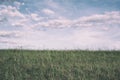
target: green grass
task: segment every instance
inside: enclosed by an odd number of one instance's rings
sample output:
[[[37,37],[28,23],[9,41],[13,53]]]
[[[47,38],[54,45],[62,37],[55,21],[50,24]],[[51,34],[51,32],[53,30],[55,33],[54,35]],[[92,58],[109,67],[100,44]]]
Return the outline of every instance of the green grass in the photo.
[[[82,51],[78,50],[72,51],[50,51],[46,50],[42,51],[16,50],[0,50],[0,80],[120,80],[120,51]]]

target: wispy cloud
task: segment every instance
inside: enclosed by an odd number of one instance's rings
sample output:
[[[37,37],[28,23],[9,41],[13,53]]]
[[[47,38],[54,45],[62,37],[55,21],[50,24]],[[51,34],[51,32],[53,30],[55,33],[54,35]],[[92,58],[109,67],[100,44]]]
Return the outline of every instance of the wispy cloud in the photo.
[[[53,1],[55,0],[49,0],[47,3],[47,0],[45,0],[44,3],[46,6],[42,8],[39,9],[39,11],[32,11],[28,13],[24,13],[26,12],[20,10],[24,3],[14,2],[14,5],[0,5],[0,49],[2,46],[6,47],[4,46],[10,47],[14,43],[13,47],[22,46],[25,48],[29,48],[42,49],[44,48],[49,49],[66,49],[64,48],[73,49],[77,48],[84,49],[120,49],[120,11],[107,11],[103,13],[88,15],[90,16],[83,16],[75,18],[71,18],[73,19],[64,16],[68,14],[63,15],[57,10],[63,10],[63,14],[65,9],[58,4],[58,2]],[[76,15],[75,13],[73,16]],[[37,5],[36,5],[37,7],[39,6]],[[47,4],[50,3],[52,4]],[[71,12],[73,11],[68,11]]]
[[[46,21],[46,17],[42,16],[40,16],[40,15],[36,13],[32,13],[28,15],[22,13],[18,11],[15,7],[9,6],[5,6],[1,8],[0,13],[0,19],[1,23],[3,22],[8,23],[12,26],[16,26],[27,27],[27,25],[31,25],[33,27],[47,27],[52,28],[52,27],[56,28],[71,27],[84,27],[103,26],[108,27],[112,25],[113,23],[114,25],[112,26],[119,26],[120,24],[120,12],[118,11],[107,12],[103,14],[97,14],[90,16],[81,17],[77,19],[69,19],[61,16],[61,17],[59,16],[52,19],[47,19]],[[45,14],[49,15],[53,15],[56,13],[52,10],[48,9],[44,9],[41,11]]]
[[[43,9],[42,12],[48,15],[54,15],[56,13],[52,10],[48,9]]]
[[[0,38],[16,38],[20,37],[20,32],[14,31],[0,31]]]
[[[91,16],[81,17],[77,19],[71,20],[72,19],[60,18],[50,20],[43,22],[45,21],[42,21],[38,23],[37,24],[38,27],[46,27],[53,28],[51,27],[55,28],[59,28],[70,27],[102,27],[107,28],[105,27],[119,26],[120,24],[119,20],[120,22],[120,12],[119,11],[115,11],[113,12],[109,12],[102,14],[96,14]],[[113,24],[115,25],[112,25]]]

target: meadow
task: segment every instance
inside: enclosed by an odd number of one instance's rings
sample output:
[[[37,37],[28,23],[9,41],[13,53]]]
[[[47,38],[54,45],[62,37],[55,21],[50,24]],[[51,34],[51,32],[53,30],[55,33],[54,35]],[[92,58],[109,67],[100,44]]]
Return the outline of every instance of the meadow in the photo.
[[[120,51],[113,51],[115,50],[109,51],[98,51],[80,50],[70,50],[66,51],[46,50],[23,50],[0,50],[0,80],[120,80]]]

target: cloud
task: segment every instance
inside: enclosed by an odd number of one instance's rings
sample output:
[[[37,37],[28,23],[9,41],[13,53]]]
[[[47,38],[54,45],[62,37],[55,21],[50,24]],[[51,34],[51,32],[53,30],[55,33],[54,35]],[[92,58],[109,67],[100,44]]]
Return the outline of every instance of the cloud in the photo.
[[[25,4],[17,1],[14,1],[14,6],[18,9],[20,9],[20,6]]]
[[[0,37],[3,38],[16,38],[20,37],[20,32],[14,31],[0,31]]]
[[[2,25],[2,27],[8,26],[11,27],[15,26],[16,27],[22,27],[26,24],[23,23],[26,21],[26,16],[19,11],[18,11],[16,7],[10,6],[0,5],[0,25]]]
[[[71,23],[71,21],[67,19],[52,19],[54,20],[50,20],[46,22],[40,22],[36,24],[37,25],[33,27],[35,28],[38,27],[41,26],[39,27],[52,28],[62,28],[69,27]]]
[[[46,8],[42,10],[44,12],[32,12],[28,14],[27,13],[23,13],[15,7],[11,6],[0,5],[0,44],[4,45],[9,44],[6,46],[12,46],[12,43],[14,43],[13,47],[19,46],[23,46],[29,48],[38,48],[42,49],[44,48],[49,49],[47,48],[51,49],[55,48],[56,49],[63,49],[67,48],[69,49],[78,48],[83,49],[90,48],[95,49],[93,48],[100,49],[114,49],[112,48],[120,49],[120,26],[120,11],[118,11],[106,12],[102,14],[94,14],[90,16],[79,17],[76,19],[70,19],[63,16],[53,16],[57,14],[52,10],[48,8]],[[52,18],[48,18],[48,16],[52,16]],[[41,16],[45,14],[47,16]],[[13,28],[13,29],[11,32],[10,29]],[[18,29],[19,27],[23,29]],[[7,31],[6,29],[7,27]]]
[[[107,31],[107,28],[106,27],[118,26],[120,25],[120,13],[119,11],[115,11],[113,12],[109,12],[102,14],[98,14],[90,16],[82,17],[81,17],[77,19],[71,20],[72,19],[67,19],[63,17],[61,18],[51,19],[47,21],[41,21],[37,23],[36,24],[34,27],[41,27],[56,28],[67,28],[65,27],[71,28],[69,27],[73,28],[78,27],[84,27],[82,28],[87,27],[100,27],[105,29],[106,28]]]
[[[0,29],[0,48],[2,49],[3,47],[3,49],[12,47],[15,48],[20,45],[20,42],[19,42],[22,38],[23,34],[21,32],[17,31],[1,31]]]
[[[0,11],[0,15],[10,18],[8,17],[12,18],[15,17],[20,18],[24,18],[24,15],[19,12],[16,8],[17,7],[7,6],[3,6],[0,8],[1,10]]]
[[[108,31],[100,31],[100,30],[93,27],[94,28],[90,28],[90,27],[88,28],[84,28],[76,30],[74,32],[71,37],[71,42],[73,42],[76,48],[85,49],[93,49],[91,50],[96,49],[94,50],[99,49],[105,50],[112,49],[119,49],[120,47],[120,43],[119,39],[120,39],[119,37],[114,38],[116,37],[114,36],[120,34],[119,30],[117,31],[116,29],[112,28],[110,28],[114,30]],[[116,33],[113,32],[116,31]]]
[[[54,16],[56,15],[54,11],[50,9],[48,9],[46,8],[42,10],[43,13],[47,15],[53,15],[53,18],[46,18],[46,16],[40,16],[40,14],[39,13],[35,13],[25,14],[21,13],[16,7],[8,6],[3,6],[3,4],[0,8],[0,24],[5,24],[5,23],[10,25],[12,26],[19,27],[23,27],[28,29],[28,25],[30,29],[31,28],[39,27],[57,28],[64,28],[68,27],[66,28],[74,27],[72,28],[79,27],[103,27],[107,29],[106,27],[117,26],[119,26],[120,24],[120,12],[118,11],[106,12],[103,14],[96,14],[89,16],[80,17],[77,19],[69,19],[62,16]]]
[[[107,24],[112,23],[110,24],[116,23],[120,23],[118,20],[120,20],[120,12],[118,11],[114,11],[112,12],[107,12],[103,14],[98,14],[86,17],[83,17],[78,20],[79,21],[89,23],[109,23]]]
[[[43,18],[40,18],[38,14],[33,13],[31,14],[30,15],[32,20],[39,21]]]
[[[52,10],[48,9],[43,9],[42,12],[48,15],[54,15],[56,13]]]

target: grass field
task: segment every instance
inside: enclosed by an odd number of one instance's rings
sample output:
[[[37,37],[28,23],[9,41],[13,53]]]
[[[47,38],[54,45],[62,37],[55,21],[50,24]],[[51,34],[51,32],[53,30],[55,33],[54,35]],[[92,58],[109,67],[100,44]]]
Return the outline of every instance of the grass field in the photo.
[[[83,51],[79,50],[71,51],[53,51],[45,50],[41,51],[17,50],[0,50],[0,80],[120,80],[120,51]]]

